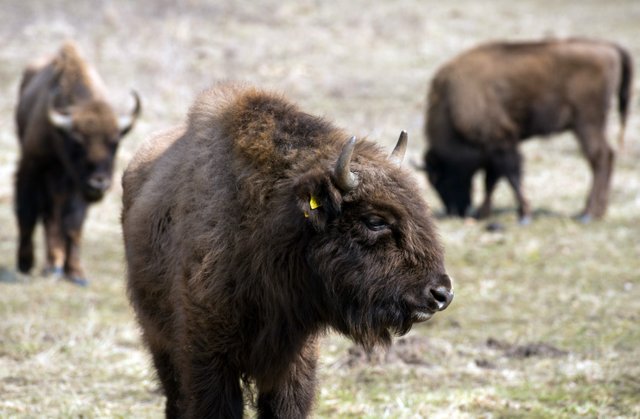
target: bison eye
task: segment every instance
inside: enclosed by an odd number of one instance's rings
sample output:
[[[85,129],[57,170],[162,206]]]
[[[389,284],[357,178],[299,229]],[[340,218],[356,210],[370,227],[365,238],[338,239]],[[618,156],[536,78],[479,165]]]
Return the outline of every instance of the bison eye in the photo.
[[[78,144],[82,145],[84,143],[83,136],[79,133],[77,131],[71,130],[64,130],[60,129],[60,131],[63,137],[65,137],[68,142],[72,144]]]
[[[379,216],[368,216],[363,219],[364,223],[369,230],[376,231],[381,231],[389,227],[388,221]]]

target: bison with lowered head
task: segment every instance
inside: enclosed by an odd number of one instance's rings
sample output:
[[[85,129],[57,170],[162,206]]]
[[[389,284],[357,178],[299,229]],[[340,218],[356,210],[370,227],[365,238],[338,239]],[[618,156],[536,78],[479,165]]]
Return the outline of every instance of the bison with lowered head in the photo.
[[[115,155],[120,139],[131,129],[140,111],[139,97],[134,93],[135,107],[131,114],[118,116],[106,100],[106,93],[102,82],[94,69],[82,59],[73,43],[67,41],[54,57],[33,64],[25,70],[20,87],[16,118],[21,154],[16,177],[16,211],[19,229],[18,267],[21,272],[29,272],[34,262],[32,235],[38,219],[44,223],[46,242],[46,271],[66,278],[80,285],[86,285],[85,275],[79,261],[79,248],[83,224],[89,204],[100,200],[110,185]]]
[[[140,149],[123,176],[123,227],[127,261],[129,294],[167,398],[166,417],[205,418],[235,418],[243,415],[243,386],[255,384],[259,417],[299,418],[308,416],[314,396],[318,336],[330,326],[366,346],[389,343],[392,334],[406,333],[415,322],[424,321],[449,305],[453,296],[451,281],[445,272],[443,252],[428,210],[408,172],[399,167],[406,147],[406,133],[402,134],[394,152],[389,156],[373,142],[356,139],[322,119],[303,112],[282,97],[238,84],[222,84],[202,94],[192,107],[186,125],[157,136]]]
[[[465,216],[471,205],[471,179],[478,170],[485,171],[485,198],[477,213],[480,218],[487,217],[491,210],[491,196],[497,181],[504,175],[514,190],[521,222],[526,223],[530,218],[530,209],[521,187],[521,156],[518,151],[518,143],[533,136],[544,135],[570,130],[575,134],[593,173],[593,183],[581,219],[585,221],[603,216],[606,210],[615,154],[605,139],[606,121],[611,98],[617,90],[621,123],[620,142],[623,135],[631,89],[632,72],[631,59],[625,50],[612,43],[579,39],[520,43],[493,43],[481,46],[464,53],[443,66],[434,76],[429,93],[426,130],[429,146],[425,159],[428,178],[439,194],[449,215]]]

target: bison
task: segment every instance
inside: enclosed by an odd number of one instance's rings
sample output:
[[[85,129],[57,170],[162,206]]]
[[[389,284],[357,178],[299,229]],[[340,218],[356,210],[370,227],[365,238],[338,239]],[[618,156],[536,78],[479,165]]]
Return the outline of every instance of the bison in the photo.
[[[323,119],[305,113],[282,96],[242,84],[225,83],[203,93],[192,106],[186,124],[154,137],[137,152],[123,176],[123,229],[128,267],[128,291],[166,397],[166,417],[235,418],[243,416],[243,392],[254,395],[259,417],[299,418],[308,416],[315,395],[318,336],[331,327],[367,347],[389,343],[392,335],[406,333],[414,323],[424,321],[448,306],[453,297],[451,280],[445,272],[443,253],[430,213],[409,173],[399,166],[406,147],[406,133],[402,133],[394,152],[389,156],[372,141],[355,139]]]
[[[79,260],[80,244],[83,224],[89,204],[100,200],[110,186],[115,155],[120,140],[132,127],[140,111],[140,99],[134,91],[135,107],[130,114],[118,116],[106,100],[106,91],[97,73],[79,54],[75,43],[67,41],[54,57],[31,64],[24,72],[20,87],[16,116],[17,130],[21,153],[16,176],[15,206],[19,230],[17,265],[20,272],[29,273],[34,263],[34,253],[32,239],[34,228],[39,220],[43,221],[46,239],[46,272],[65,278],[79,285],[86,285],[87,281]]]
[[[479,218],[487,217],[491,211],[491,196],[498,179],[506,177],[515,194],[520,221],[526,224],[530,219],[530,208],[521,187],[522,161],[518,148],[520,142],[533,136],[544,135],[570,130],[575,134],[593,173],[593,183],[581,218],[584,222],[604,216],[606,210],[615,154],[605,139],[607,115],[612,95],[617,90],[621,124],[620,143],[623,136],[632,86],[632,63],[629,55],[622,47],[608,42],[582,39],[513,43],[491,43],[477,47],[458,56],[443,66],[433,77],[428,98],[426,134],[429,146],[424,158],[429,180],[440,196],[449,215],[465,216],[470,211],[473,174],[480,170],[485,171],[485,199],[476,213]]]

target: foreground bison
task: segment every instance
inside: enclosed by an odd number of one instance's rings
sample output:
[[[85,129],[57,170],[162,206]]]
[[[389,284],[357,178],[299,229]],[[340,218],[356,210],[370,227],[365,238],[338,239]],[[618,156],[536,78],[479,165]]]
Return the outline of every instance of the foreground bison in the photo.
[[[518,151],[519,142],[530,137],[571,130],[576,136],[593,172],[593,183],[582,217],[584,221],[603,216],[606,211],[614,154],[605,137],[605,126],[611,98],[617,88],[621,125],[620,142],[623,134],[631,91],[632,69],[629,54],[620,47],[611,43],[575,39],[527,43],[494,43],[481,46],[464,53],[443,66],[434,77],[429,94],[426,131],[429,145],[425,160],[428,177],[444,202],[448,214],[465,216],[471,206],[471,179],[479,169],[485,172],[485,198],[477,214],[480,218],[489,216],[491,209],[491,196],[497,181],[504,175],[515,192],[521,223],[530,220],[530,209],[521,187],[521,157]]]
[[[101,81],[94,70],[80,57],[74,43],[67,42],[53,58],[33,64],[25,70],[20,88],[16,119],[21,152],[16,178],[16,211],[19,229],[18,267],[21,272],[29,272],[34,262],[32,235],[39,218],[45,226],[47,263],[46,271],[66,278],[81,285],[87,284],[79,259],[79,249],[82,227],[88,205],[101,199],[111,182],[114,159],[119,140],[131,129],[140,110],[139,98],[135,95],[135,108],[130,115],[117,116],[106,101],[106,95]]]
[[[305,113],[281,97],[246,86],[223,84],[203,94],[191,109],[187,124],[154,138],[139,151],[123,176],[123,227],[128,267],[128,289],[167,399],[166,417],[213,418],[242,417],[244,385],[255,384],[259,417],[295,418],[308,416],[314,396],[318,336],[330,326],[366,346],[389,343],[392,333],[406,333],[414,322],[423,321],[447,307],[453,296],[450,279],[445,273],[442,249],[421,193],[400,164],[407,143],[404,132],[390,158],[371,141],[357,141],[325,121]]]

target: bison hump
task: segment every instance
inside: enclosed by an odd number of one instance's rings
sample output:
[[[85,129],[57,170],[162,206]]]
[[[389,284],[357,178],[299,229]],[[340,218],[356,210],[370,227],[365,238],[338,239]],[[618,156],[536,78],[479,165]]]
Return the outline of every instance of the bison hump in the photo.
[[[229,141],[234,154],[234,161],[240,160],[244,165],[277,177],[301,159],[313,155],[317,158],[324,150],[335,149],[334,145],[337,138],[343,139],[347,136],[322,119],[300,111],[298,107],[277,93],[263,91],[247,85],[232,83],[223,83],[202,94],[191,110],[189,118],[190,128],[199,131],[213,126],[216,132],[208,137]],[[314,152],[308,153],[311,148]]]

